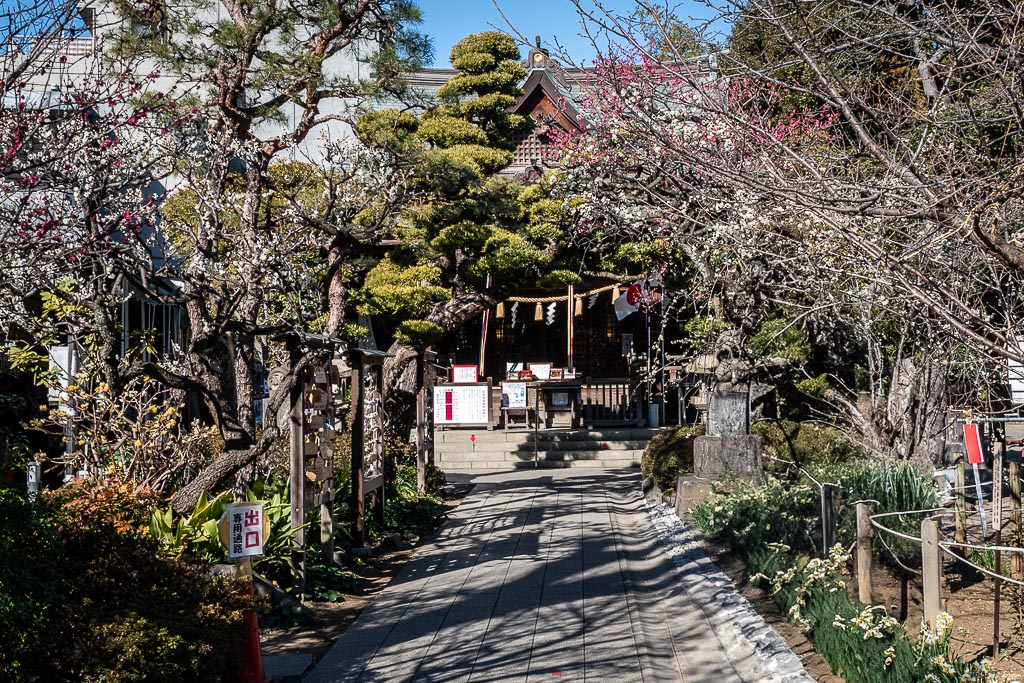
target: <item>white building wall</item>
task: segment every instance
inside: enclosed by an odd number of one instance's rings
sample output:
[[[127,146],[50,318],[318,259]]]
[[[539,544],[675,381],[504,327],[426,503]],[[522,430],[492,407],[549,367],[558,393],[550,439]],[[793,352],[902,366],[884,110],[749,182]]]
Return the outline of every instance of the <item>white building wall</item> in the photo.
[[[107,69],[117,70],[103,52],[105,40],[124,28],[124,21],[114,12],[112,4],[95,0],[83,0],[79,8],[92,11],[94,25],[90,36],[78,38],[47,36],[18,37],[18,47],[0,59],[0,78],[7,76],[16,60],[33,59],[47,68],[35,68],[27,72],[23,81],[25,90],[38,93],[53,91],[68,93],[92,91]],[[154,60],[146,59],[134,68],[135,75],[145,87],[135,95],[160,92],[172,97],[197,94],[203,100],[211,94],[203,92],[204,86],[161,72]],[[314,128],[303,142],[287,152],[289,158],[317,163],[324,159],[323,141],[352,138],[350,125],[341,121],[329,121]],[[370,76],[367,58],[373,53],[374,45],[368,41],[360,41],[351,49],[333,56],[328,63],[329,74],[363,80]],[[264,124],[255,131],[257,136],[264,139],[280,135],[284,126],[287,132],[293,131],[304,110],[296,104],[287,104],[282,109],[285,121]],[[330,98],[320,104],[320,115],[348,116],[359,103],[354,100]],[[206,12],[210,23],[217,22],[226,11],[219,3]],[[157,78],[144,78],[148,74],[159,73]]]

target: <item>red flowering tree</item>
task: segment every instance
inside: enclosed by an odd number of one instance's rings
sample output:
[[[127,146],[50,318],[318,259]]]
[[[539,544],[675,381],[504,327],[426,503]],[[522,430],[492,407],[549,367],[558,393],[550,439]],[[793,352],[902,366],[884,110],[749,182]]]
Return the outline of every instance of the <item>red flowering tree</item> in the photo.
[[[692,275],[694,291],[713,304],[716,320],[735,330],[723,340],[753,340],[770,328],[776,350],[784,350],[785,330],[805,333],[815,356],[826,375],[802,386],[845,416],[875,450],[935,456],[951,380],[975,396],[1008,355],[1019,359],[1020,307],[1016,292],[1022,259],[1016,236],[1019,201],[1010,188],[1018,162],[1019,120],[1014,109],[994,105],[1020,101],[1013,69],[1017,29],[1012,8],[995,2],[898,5],[836,1],[809,4],[756,0],[723,11],[731,29],[727,50],[696,60],[653,46],[626,21],[608,13],[588,20],[620,44],[600,58],[587,99],[594,130],[569,146],[570,193],[588,204],[598,226],[583,237],[666,239],[673,265]]]

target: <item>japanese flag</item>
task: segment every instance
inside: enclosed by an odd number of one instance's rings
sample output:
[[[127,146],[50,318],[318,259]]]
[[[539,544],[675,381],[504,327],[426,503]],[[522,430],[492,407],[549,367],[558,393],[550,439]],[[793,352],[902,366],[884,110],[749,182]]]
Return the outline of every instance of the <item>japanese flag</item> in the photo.
[[[643,298],[643,290],[640,282],[637,282],[632,285],[621,295],[613,302],[615,312],[618,320],[622,320],[638,308]]]

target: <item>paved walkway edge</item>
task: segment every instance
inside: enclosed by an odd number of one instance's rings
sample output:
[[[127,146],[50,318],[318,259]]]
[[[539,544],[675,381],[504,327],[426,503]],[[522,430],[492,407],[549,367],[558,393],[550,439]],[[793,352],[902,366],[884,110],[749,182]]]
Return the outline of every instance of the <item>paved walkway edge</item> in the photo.
[[[749,661],[752,655],[762,663],[764,671],[760,681],[767,683],[815,683],[806,672],[800,660],[780,635],[772,629],[736,589],[730,580],[707,556],[702,549],[700,531],[681,521],[669,505],[652,505],[647,502],[648,514],[677,570],[683,587],[693,604],[698,607],[717,634],[729,658],[734,662]]]

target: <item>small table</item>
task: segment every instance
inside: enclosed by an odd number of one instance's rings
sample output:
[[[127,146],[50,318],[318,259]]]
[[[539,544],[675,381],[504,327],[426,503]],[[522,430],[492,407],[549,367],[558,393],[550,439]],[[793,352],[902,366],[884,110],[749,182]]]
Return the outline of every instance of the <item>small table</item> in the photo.
[[[531,382],[521,381],[501,382],[502,400],[501,410],[503,427],[507,430],[514,425],[515,420],[522,419],[525,428],[532,428],[534,423],[537,419],[537,411],[530,401],[531,395],[536,402],[535,394],[536,390]]]

